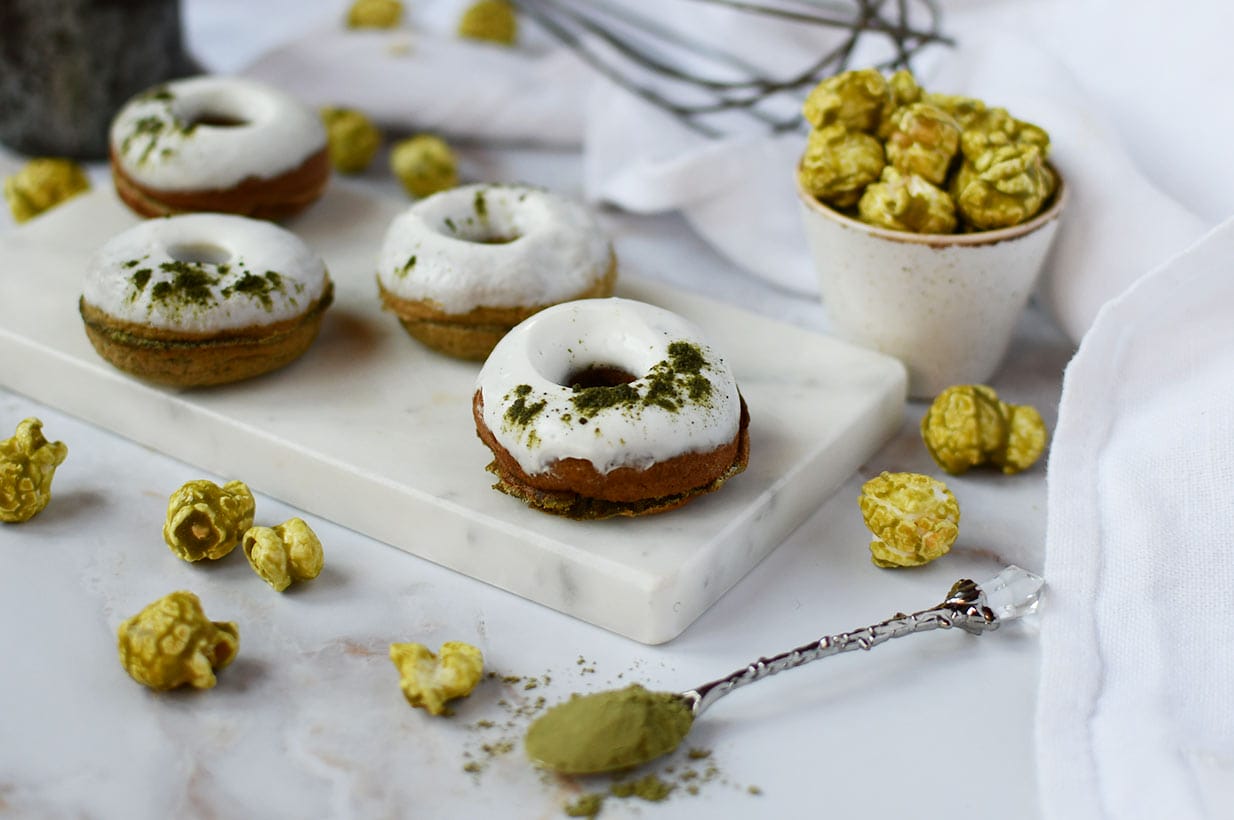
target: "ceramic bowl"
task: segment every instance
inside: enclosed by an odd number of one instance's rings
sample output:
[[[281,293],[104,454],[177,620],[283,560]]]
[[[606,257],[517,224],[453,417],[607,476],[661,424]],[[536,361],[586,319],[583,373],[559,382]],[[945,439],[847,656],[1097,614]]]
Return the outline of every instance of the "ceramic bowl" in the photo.
[[[1048,207],[1030,221],[1008,228],[963,234],[915,234],[872,226],[838,213],[797,186],[807,239],[818,275],[823,302],[836,333],[859,344],[897,357],[908,367],[910,397],[929,399],[950,385],[987,382],[1003,360],[1017,320],[1041,272],[1069,194],[1060,176],[1058,190]]]

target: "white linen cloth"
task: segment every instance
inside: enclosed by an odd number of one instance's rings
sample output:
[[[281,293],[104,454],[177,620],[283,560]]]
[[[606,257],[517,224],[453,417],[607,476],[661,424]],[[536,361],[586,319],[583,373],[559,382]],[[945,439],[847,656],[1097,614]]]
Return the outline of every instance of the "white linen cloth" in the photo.
[[[982,96],[1050,130],[1054,159],[1073,196],[1040,293],[1066,333],[1083,344],[1068,371],[1049,463],[1049,518],[1045,570],[1049,586],[1042,619],[1043,660],[1037,734],[1041,806],[1046,818],[1234,817],[1234,518],[1228,492],[1234,470],[1234,424],[1227,409],[1234,397],[1234,226],[1228,223],[1170,261],[1234,211],[1234,168],[1225,145],[1234,129],[1234,103],[1223,83],[1234,10],[1219,2],[1168,4],[1143,0],[954,0],[944,3],[944,30],[958,40],[956,49],[931,49],[915,66],[927,88]],[[492,139],[534,139],[555,144],[582,143],[588,196],[640,212],[680,210],[709,242],[748,270],[789,289],[812,294],[815,288],[797,218],[791,171],[805,139],[801,132],[772,138],[743,128],[722,140],[704,139],[644,102],[576,67],[560,68],[540,51],[514,56],[497,80],[457,71],[459,47],[423,42],[411,52],[343,47],[356,35],[336,28],[309,36],[259,61],[252,71],[310,98],[327,90],[333,102],[372,108],[393,124]],[[660,2],[657,17],[737,48],[764,66],[802,65],[834,36],[700,16],[700,4]],[[395,57],[411,61],[400,71],[369,71]],[[472,94],[495,114],[477,122]],[[876,54],[868,41],[859,47],[854,65]],[[500,81],[498,99],[481,96]],[[309,75],[313,60],[331,60]]]
[[[1234,401],[1234,220],[1230,220],[1188,251],[1140,281],[1103,308],[1068,368],[1049,462],[1046,576],[1049,587],[1042,609],[1042,674],[1038,710],[1038,762],[1043,812],[1049,818],[1226,818],[1234,816],[1234,504],[1234,417],[1227,410]]]

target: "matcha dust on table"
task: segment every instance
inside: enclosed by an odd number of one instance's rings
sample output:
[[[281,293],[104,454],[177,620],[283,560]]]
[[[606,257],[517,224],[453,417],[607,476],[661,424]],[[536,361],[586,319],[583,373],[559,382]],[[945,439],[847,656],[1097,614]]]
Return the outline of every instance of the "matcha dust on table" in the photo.
[[[631,768],[670,753],[684,740],[694,721],[690,708],[678,693],[652,692],[635,683],[623,689],[573,697],[551,709],[532,724],[526,735],[526,751],[531,760],[538,765],[565,774],[587,774]]]

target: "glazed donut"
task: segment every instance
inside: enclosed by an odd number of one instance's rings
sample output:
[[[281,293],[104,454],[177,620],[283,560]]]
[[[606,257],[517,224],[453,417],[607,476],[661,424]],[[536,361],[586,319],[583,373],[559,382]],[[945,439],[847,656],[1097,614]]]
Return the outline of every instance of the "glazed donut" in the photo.
[[[117,368],[153,382],[183,387],[223,384],[262,374],[290,363],[308,348],[332,299],[332,285],[324,264],[297,236],[271,223],[231,215],[192,214],[142,222],[110,240],[95,254],[89,266],[79,306],[88,338],[99,354]]]
[[[611,295],[616,275],[616,261],[609,241],[590,213],[581,205],[541,189],[510,185],[470,185],[441,192],[415,203],[389,225],[378,260],[378,288],[384,307],[396,314],[409,334],[436,350],[466,359],[482,360],[508,330],[537,311],[562,301]]]
[[[578,519],[641,515],[675,509],[700,494],[715,490],[746,467],[749,455],[748,412],[729,368],[692,323],[664,309],[622,298],[583,300],[550,307],[523,322],[500,341],[479,373],[472,410],[479,437],[495,456],[488,469],[499,479],[493,487],[545,511]]]
[[[113,119],[110,131],[110,162],[117,194],[133,211],[145,217],[202,211],[232,213],[256,218],[279,219],[296,214],[321,196],[330,175],[326,133],[316,113],[285,93],[253,81],[236,77],[204,76],[167,83],[140,94],[124,106]]]

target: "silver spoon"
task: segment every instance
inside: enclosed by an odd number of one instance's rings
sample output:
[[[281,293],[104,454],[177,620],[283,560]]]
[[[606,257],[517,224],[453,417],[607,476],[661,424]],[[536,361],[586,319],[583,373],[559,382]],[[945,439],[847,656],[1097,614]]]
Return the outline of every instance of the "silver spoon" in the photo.
[[[770,658],[761,658],[729,675],[681,693],[650,692],[636,685],[627,689],[574,697],[553,707],[530,726],[526,738],[527,753],[535,765],[565,774],[593,774],[631,768],[672,752],[685,737],[696,718],[722,697],[735,689],[806,663],[855,649],[868,650],[891,639],[938,629],[958,628],[976,636],[996,629],[1004,622],[1035,612],[1044,579],[1013,565],[980,584],[967,579],[956,581],[941,604],[912,614],[900,613],[882,622],[853,631],[830,635]]]

